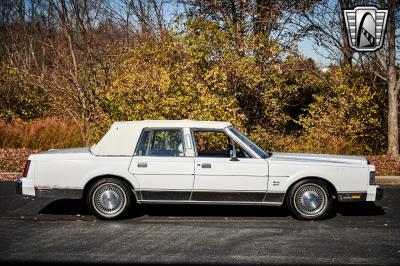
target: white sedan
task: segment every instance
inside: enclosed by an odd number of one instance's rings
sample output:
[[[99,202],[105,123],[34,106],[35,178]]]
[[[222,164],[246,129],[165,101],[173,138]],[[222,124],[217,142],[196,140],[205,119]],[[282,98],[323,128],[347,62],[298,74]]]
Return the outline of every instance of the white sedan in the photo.
[[[51,150],[28,156],[23,177],[16,182],[17,194],[58,198],[85,198],[90,210],[100,219],[114,219],[124,217],[135,203],[224,204],[236,204],[275,206],[286,205],[294,218],[301,219],[321,219],[330,214],[336,201],[376,201],[383,197],[383,189],[375,184],[375,167],[364,157],[266,152],[233,127],[230,123],[224,122],[182,120],[170,121],[141,121],[115,122],[101,140],[90,148],[83,148]]]

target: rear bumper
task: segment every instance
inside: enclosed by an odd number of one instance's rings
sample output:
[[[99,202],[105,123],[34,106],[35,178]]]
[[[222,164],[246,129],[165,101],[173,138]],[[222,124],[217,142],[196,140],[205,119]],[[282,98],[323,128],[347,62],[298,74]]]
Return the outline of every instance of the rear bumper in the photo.
[[[16,188],[16,193],[22,195],[23,195],[52,198],[57,199],[69,198],[73,199],[77,199],[82,198],[83,193],[83,189],[69,188],[59,188],[39,187],[35,187],[33,183],[33,179],[26,178],[22,178],[17,180],[15,184]]]
[[[39,187],[35,187],[35,192],[36,196],[57,199],[78,199],[82,198],[83,194],[83,189],[69,188],[59,188]]]
[[[377,187],[376,192],[376,200],[380,200],[383,199],[384,194],[384,190],[383,187]]]
[[[15,184],[16,186],[16,194],[22,194],[22,180],[18,179]]]
[[[22,179],[18,179],[15,184],[16,188],[16,193],[22,195],[35,196],[35,190],[34,186],[33,179],[27,178],[20,178]]]

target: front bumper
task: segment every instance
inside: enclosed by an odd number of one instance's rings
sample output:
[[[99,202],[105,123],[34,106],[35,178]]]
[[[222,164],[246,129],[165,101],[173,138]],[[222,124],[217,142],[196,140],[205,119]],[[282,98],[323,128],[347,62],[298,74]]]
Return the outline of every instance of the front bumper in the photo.
[[[352,202],[373,201],[381,200],[384,194],[384,190],[382,187],[375,185],[369,185],[367,189],[367,191],[359,192],[358,191],[352,192],[342,192],[338,193],[338,200],[342,202]]]
[[[367,190],[367,194],[366,201],[374,201],[381,200],[383,197],[384,191],[383,187],[376,185],[369,185]]]

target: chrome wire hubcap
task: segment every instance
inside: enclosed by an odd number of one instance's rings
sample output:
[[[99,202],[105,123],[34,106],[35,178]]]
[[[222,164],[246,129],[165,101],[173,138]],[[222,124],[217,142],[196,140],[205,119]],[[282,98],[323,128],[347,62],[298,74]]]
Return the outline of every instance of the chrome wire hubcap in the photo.
[[[112,216],[116,215],[121,211],[122,211],[126,203],[126,196],[124,191],[119,185],[115,184],[108,183],[102,185],[97,188],[93,194],[93,198],[92,199],[96,210],[106,216]]]
[[[302,214],[306,216],[315,216],[324,211],[327,205],[327,195],[324,189],[318,185],[314,184],[305,184],[298,189],[295,195],[295,206],[297,210]]]

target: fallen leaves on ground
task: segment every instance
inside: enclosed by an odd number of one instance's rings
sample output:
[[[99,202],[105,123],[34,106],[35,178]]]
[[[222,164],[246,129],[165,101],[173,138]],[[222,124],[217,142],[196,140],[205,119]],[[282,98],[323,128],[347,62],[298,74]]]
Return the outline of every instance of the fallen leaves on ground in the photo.
[[[21,177],[25,164],[25,163],[31,153],[32,154],[38,152],[38,150],[32,150],[23,148],[15,149],[10,148],[8,149],[0,149],[0,181],[14,181]],[[17,175],[9,174],[3,174],[6,173],[21,173]]]
[[[8,149],[0,149],[0,173],[9,172],[18,172],[22,173],[25,165],[25,163],[31,153],[32,154],[38,152],[37,150],[32,150],[23,148],[15,149],[10,148]]]
[[[376,168],[376,175],[379,176],[400,176],[400,160],[395,160],[385,155],[379,155],[375,156],[367,156],[367,157]]]
[[[21,178],[22,174],[16,175],[4,175],[0,174],[0,182],[3,181],[15,181],[20,178]]]

